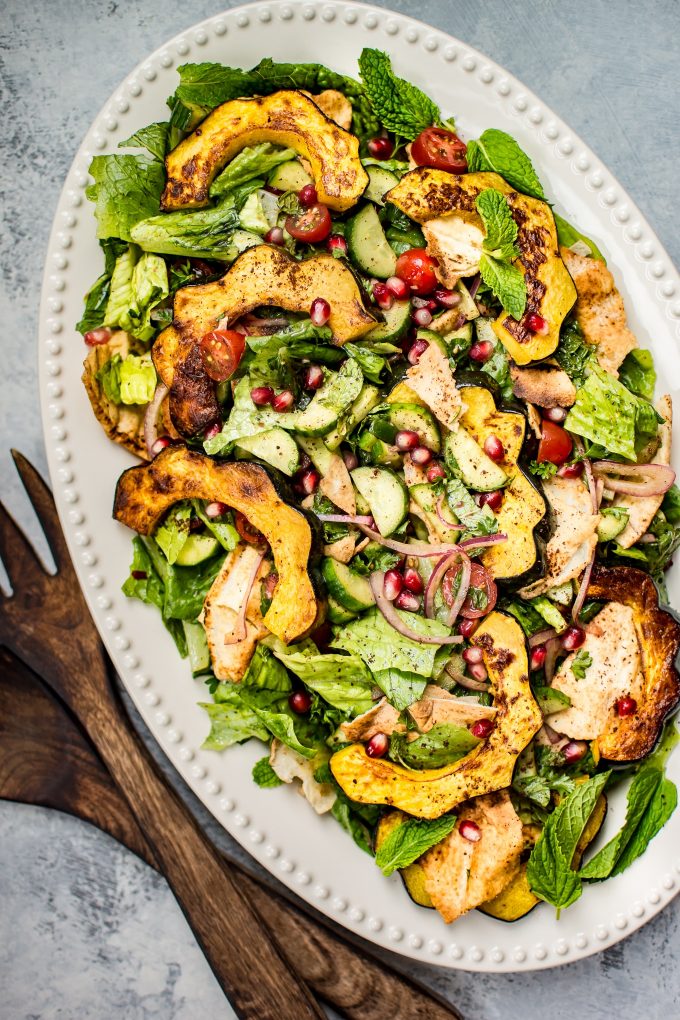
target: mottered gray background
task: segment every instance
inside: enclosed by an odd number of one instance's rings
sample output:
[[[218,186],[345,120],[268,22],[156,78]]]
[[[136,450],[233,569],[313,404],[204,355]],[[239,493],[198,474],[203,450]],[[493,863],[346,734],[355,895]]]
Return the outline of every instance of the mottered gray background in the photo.
[[[110,838],[73,819],[45,810],[0,803],[0,1019],[5,1020],[111,1020],[193,1020],[201,1014],[219,1020],[233,1016],[164,881]],[[38,401],[36,343],[40,280],[50,224],[64,175],[89,123],[124,75],[163,41],[197,21],[233,5],[221,0],[185,0],[181,5],[159,0],[6,0],[0,7],[0,289],[2,368],[0,387],[0,496],[23,521],[29,518],[8,454],[15,445],[45,470]],[[676,55],[680,24],[679,0],[393,0],[385,5],[427,21],[477,47],[518,76],[576,130],[614,172],[648,218],[677,263],[680,253],[676,214],[679,157],[680,65]],[[532,1020],[545,1015],[630,1020],[680,1017],[680,899],[635,935],[598,956],[555,970],[519,976],[484,976],[392,961],[418,976],[456,1004],[468,1020]],[[242,856],[243,851],[182,791],[217,841]],[[332,54],[319,52],[319,59],[332,64]]]

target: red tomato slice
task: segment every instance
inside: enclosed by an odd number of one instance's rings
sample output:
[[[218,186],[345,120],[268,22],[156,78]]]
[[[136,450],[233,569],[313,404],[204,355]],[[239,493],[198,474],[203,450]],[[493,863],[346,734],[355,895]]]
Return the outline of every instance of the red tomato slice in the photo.
[[[561,465],[570,457],[573,447],[573,441],[565,429],[545,418],[542,422],[542,434],[538,449],[537,462],[550,462],[556,465]]]
[[[481,564],[473,563],[471,572],[470,587],[461,611],[461,616],[469,620],[481,618],[493,610],[497,600],[497,586],[487,571]],[[445,601],[450,602],[447,596],[446,583],[450,570],[445,577],[442,592]],[[449,593],[452,603],[454,593],[451,586]]]
[[[240,362],[245,350],[245,338],[242,334],[234,330],[222,330],[218,329],[204,335],[200,344],[200,352],[203,365],[210,378],[217,382],[225,381],[233,375]]]
[[[331,232],[332,226],[331,216],[326,206],[320,203],[316,203],[298,215],[287,217],[285,225],[287,232],[295,239],[307,243],[317,243],[326,239]]]
[[[458,174],[467,173],[466,144],[453,132],[442,128],[428,127],[413,141],[411,149],[411,158],[420,166],[430,167]]]
[[[425,249],[414,248],[408,250],[397,258],[395,275],[406,283],[415,294],[422,295],[430,293],[439,285],[435,272],[437,262],[429,255]]]
[[[242,539],[250,544],[262,547],[267,546],[267,541],[260,531],[255,528],[249,521],[245,515],[238,511],[234,511],[234,523],[237,531]]]

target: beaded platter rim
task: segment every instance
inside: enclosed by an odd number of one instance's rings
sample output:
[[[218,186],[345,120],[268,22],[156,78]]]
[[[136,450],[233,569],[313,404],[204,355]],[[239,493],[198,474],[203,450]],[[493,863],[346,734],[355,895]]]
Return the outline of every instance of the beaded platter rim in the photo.
[[[514,972],[546,968],[577,960],[609,947],[651,919],[674,897],[680,882],[680,859],[672,847],[672,836],[680,834],[680,817],[672,819],[655,843],[653,881],[644,891],[629,881],[622,883],[578,930],[555,923],[546,907],[512,926],[495,922],[494,929],[473,930],[473,924],[446,926],[430,910],[414,913],[397,879],[379,911],[352,897],[351,867],[328,883],[314,877],[314,857],[298,866],[286,852],[285,822],[276,819],[277,811],[259,808],[255,825],[239,804],[239,795],[253,814],[246,789],[237,794],[224,779],[224,770],[200,753],[173,720],[172,695],[152,666],[144,670],[131,610],[119,593],[121,570],[107,577],[100,566],[107,552],[99,519],[88,522],[87,507],[95,473],[80,471],[79,449],[84,442],[73,427],[76,418],[69,401],[74,392],[73,350],[68,339],[74,325],[67,306],[74,295],[79,302],[91,279],[83,277],[86,240],[94,237],[94,220],[83,199],[92,155],[111,149],[129,133],[134,114],[148,91],[174,74],[177,63],[208,58],[211,46],[237,39],[249,30],[289,29],[298,23],[331,36],[337,23],[354,38],[347,47],[355,58],[363,44],[406,48],[412,61],[440,61],[439,67],[491,92],[501,118],[521,125],[531,133],[532,153],[557,155],[572,190],[576,187],[608,217],[602,229],[628,252],[626,270],[663,315],[665,330],[680,342],[680,277],[656,235],[625,191],[597,157],[555,114],[518,80],[480,52],[444,32],[396,12],[352,2],[268,2],[264,1],[220,13],[182,32],[155,51],[124,79],[93,121],[69,171],[56,211],[46,258],[39,328],[39,372],[44,434],[54,493],[69,549],[90,610],[122,680],[147,725],[179,773],[214,816],[266,869],[336,922],[380,946],[422,962],[475,971]],[[351,843],[339,851],[346,864],[354,848]],[[174,90],[174,77],[162,97]],[[116,451],[117,465],[126,465]]]

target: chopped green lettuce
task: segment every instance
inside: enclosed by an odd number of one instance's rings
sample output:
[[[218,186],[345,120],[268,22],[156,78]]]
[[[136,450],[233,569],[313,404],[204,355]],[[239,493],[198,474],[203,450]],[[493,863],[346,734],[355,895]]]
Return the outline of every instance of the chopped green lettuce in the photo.
[[[229,162],[226,167],[213,182],[210,189],[210,197],[222,196],[236,187],[257,177],[265,177],[277,166],[282,163],[296,158],[297,154],[293,149],[276,146],[267,142],[263,142],[250,147],[246,147]]]
[[[262,194],[259,190],[251,193],[246,200],[239,213],[239,220],[241,227],[245,230],[261,235],[266,234],[276,221],[276,213],[272,223],[266,212],[262,199]]]
[[[157,379],[155,369],[149,356],[128,355],[123,359],[119,354],[115,354],[96,372],[96,377],[108,399],[117,404],[139,405],[148,404],[154,395]]]
[[[656,373],[651,352],[645,349],[638,348],[630,351],[619,368],[619,379],[624,386],[636,395],[644,398],[649,401],[653,400],[656,382]]]
[[[211,726],[210,731],[202,745],[204,749],[220,751],[236,743],[240,743],[254,737],[266,742],[269,738],[268,732],[258,715],[243,702],[238,685],[220,684],[215,694],[215,703],[198,703],[208,714]]]
[[[392,668],[376,671],[373,675],[373,681],[383,692],[391,704],[401,712],[422,697],[427,682],[426,678],[414,673]]]
[[[182,621],[168,616],[165,611],[165,584],[146,546],[140,537],[136,536],[133,540],[133,560],[130,567],[130,574],[122,586],[123,593],[130,598],[136,598],[146,604],[155,606],[161,613],[164,624],[172,636],[181,657],[186,658],[188,651]]]
[[[190,532],[190,521],[192,514],[192,506],[187,502],[181,502],[172,507],[165,519],[158,527],[154,534],[155,540],[163,552],[169,564],[174,564],[186,542]]]
[[[389,624],[377,609],[372,609],[361,617],[334,631],[333,647],[343,649],[360,657],[372,672],[391,669],[397,669],[429,678],[433,673],[435,656],[439,646],[435,644],[422,644],[401,635]],[[397,610],[405,625],[420,635],[443,637],[450,635],[450,629],[440,622]]]
[[[569,222],[553,210],[557,233],[558,242],[560,246],[573,247],[578,241],[589,249],[590,255],[593,258],[606,263],[604,256],[601,251],[593,240],[579,231]]]
[[[359,656],[328,653],[319,653],[312,642],[287,647],[276,641],[274,652],[278,659],[310,689],[316,692],[327,703],[352,717],[369,710],[373,704],[371,694],[374,683],[370,673]]]
[[[151,321],[151,311],[168,296],[169,290],[167,269],[164,259],[157,255],[149,253],[140,254],[138,246],[131,245],[117,258],[111,278],[109,295],[103,318],[104,324],[113,328],[119,327],[143,342],[147,342],[153,338],[157,328]]]

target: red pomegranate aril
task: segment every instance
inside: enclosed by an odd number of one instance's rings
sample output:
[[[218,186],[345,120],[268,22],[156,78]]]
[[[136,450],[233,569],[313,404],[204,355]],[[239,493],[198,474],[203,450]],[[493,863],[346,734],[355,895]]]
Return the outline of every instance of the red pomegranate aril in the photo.
[[[388,137],[376,137],[369,140],[367,144],[369,155],[375,159],[384,160],[390,159],[394,151],[394,143]]]
[[[584,629],[579,626],[574,625],[567,628],[561,639],[563,648],[568,651],[573,651],[581,647],[585,641],[586,635]]]
[[[151,451],[155,458],[160,452],[164,449],[171,445],[171,439],[166,436],[160,436],[154,443],[151,448]]]
[[[474,647],[465,648],[462,653],[462,657],[467,664],[480,663],[483,659],[483,652],[480,647],[472,646]]]
[[[250,396],[253,403],[257,406],[265,406],[272,403],[274,396],[274,390],[270,387],[256,387],[250,390]]]
[[[491,356],[493,354],[494,346],[491,341],[486,340],[477,342],[470,347],[469,356],[472,361],[479,363],[485,363]]]
[[[459,832],[461,836],[468,841],[473,842],[478,842],[481,838],[481,830],[478,824],[471,820],[465,819],[459,823]]]
[[[410,430],[402,430],[396,433],[394,442],[397,449],[403,452],[416,449],[420,444],[420,438],[417,432]]]
[[[567,764],[573,764],[583,759],[587,752],[588,748],[587,742],[582,740],[570,740],[562,749],[562,753]]]
[[[531,651],[530,658],[530,670],[533,671],[537,670],[543,667],[547,657],[547,650],[544,644],[536,645]]]
[[[501,507],[503,502],[503,494],[502,490],[494,490],[496,491],[485,493],[481,493],[478,498],[477,502],[480,507],[487,506],[494,512],[498,511]]]
[[[359,463],[357,455],[352,451],[346,450],[342,452],[342,457],[348,471],[351,471],[358,467]]]
[[[136,580],[142,580],[147,579],[148,575],[146,571],[140,570],[131,570],[131,576]]]
[[[264,595],[269,599],[273,598],[279,579],[278,571],[272,570],[264,579],[262,583]]]
[[[423,580],[419,572],[414,568],[409,567],[404,570],[403,577],[404,587],[413,594],[418,595],[422,593],[424,587]]]
[[[336,256],[345,255],[348,250],[346,239],[341,235],[334,234],[329,237],[326,243],[327,250]]]
[[[427,465],[432,459],[432,452],[424,446],[417,446],[411,453],[411,458],[414,464],[421,466]]]
[[[294,402],[294,394],[289,390],[283,390],[271,399],[271,405],[274,410],[278,412],[284,412],[290,409]]]
[[[221,430],[221,425],[219,422],[215,422],[206,428],[203,434],[203,437],[206,441],[215,437]]]
[[[634,715],[637,710],[637,703],[635,699],[630,696],[624,696],[617,701],[616,704],[617,713],[620,717],[624,717]]]
[[[437,302],[431,298],[414,295],[412,298],[412,305],[414,309],[420,309],[425,308],[432,312],[436,311],[438,308]]]
[[[409,294],[409,288],[405,281],[402,280],[398,277],[394,276],[389,278],[385,281],[385,285],[393,296],[398,299],[405,299]]]
[[[490,435],[485,439],[483,446],[484,451],[491,460],[497,462],[503,459],[505,452],[503,445],[500,440],[496,435]]]
[[[464,638],[468,639],[473,635],[479,624],[478,619],[461,619],[458,625],[459,632]]]
[[[308,468],[312,466],[312,462],[308,454],[304,451],[300,451],[299,458],[299,470],[303,470]]]
[[[536,313],[531,313],[526,316],[525,323],[527,329],[536,334],[545,335],[549,332],[549,326],[547,321],[540,315]]]
[[[443,466],[439,463],[432,463],[427,467],[426,475],[428,482],[433,483],[446,477],[446,472]]]
[[[426,327],[431,324],[433,316],[430,310],[425,307],[415,309],[412,313],[412,318],[417,325],[421,327]]]
[[[563,423],[567,416],[567,410],[564,408],[558,406],[549,408],[544,411],[544,416],[554,423],[559,424]]]
[[[316,491],[320,482],[320,475],[314,468],[308,468],[299,473],[296,479],[295,486],[297,490],[306,496],[311,495]]]
[[[313,324],[320,327],[326,325],[329,320],[331,312],[330,304],[324,298],[318,297],[312,301],[310,308],[310,318]]]
[[[304,380],[304,387],[308,390],[317,390],[322,386],[324,379],[323,371],[319,365],[310,365],[305,369]]]
[[[446,308],[452,308],[457,306],[461,300],[461,296],[459,292],[449,290],[445,288],[437,288],[434,292],[434,298],[439,304]]]
[[[219,518],[228,512],[228,505],[220,501],[214,501],[207,504],[205,508],[205,515],[212,519]]]
[[[494,727],[494,724],[490,719],[484,718],[478,720],[470,726],[470,731],[472,735],[480,739],[484,739],[489,736]]]
[[[367,755],[372,758],[381,758],[387,753],[390,743],[388,735],[381,732],[373,735],[364,747]]]
[[[272,227],[264,236],[264,241],[281,247],[284,243],[284,233],[282,228],[278,227]]]
[[[372,291],[374,300],[381,309],[388,310],[391,308],[394,302],[394,296],[384,283],[377,282],[373,284]]]
[[[383,588],[385,596],[389,601],[394,601],[403,589],[404,583],[404,579],[401,573],[397,569],[391,568],[385,574]]]
[[[420,358],[429,345],[427,341],[423,339],[417,339],[412,345],[408,351],[407,360],[411,365],[415,365],[419,362]]]
[[[307,184],[300,189],[297,196],[299,201],[303,208],[309,208],[318,203],[318,197],[316,189],[313,184]]]
[[[479,663],[472,663],[468,665],[468,671],[473,678],[479,681],[487,681],[488,675],[486,668],[480,661]]]
[[[85,333],[83,339],[86,344],[93,347],[107,343],[112,335],[112,330],[107,327],[99,327]]]
[[[577,461],[573,463],[563,465],[558,469],[557,473],[560,477],[569,478],[576,478],[581,476],[584,471],[584,461]]]
[[[402,590],[394,601],[395,606],[400,609],[410,612],[416,612],[420,607],[420,599],[414,594],[406,590]]]
[[[292,711],[301,715],[308,713],[311,707],[312,702],[311,695],[305,690],[298,690],[290,693],[288,700],[289,705]]]

